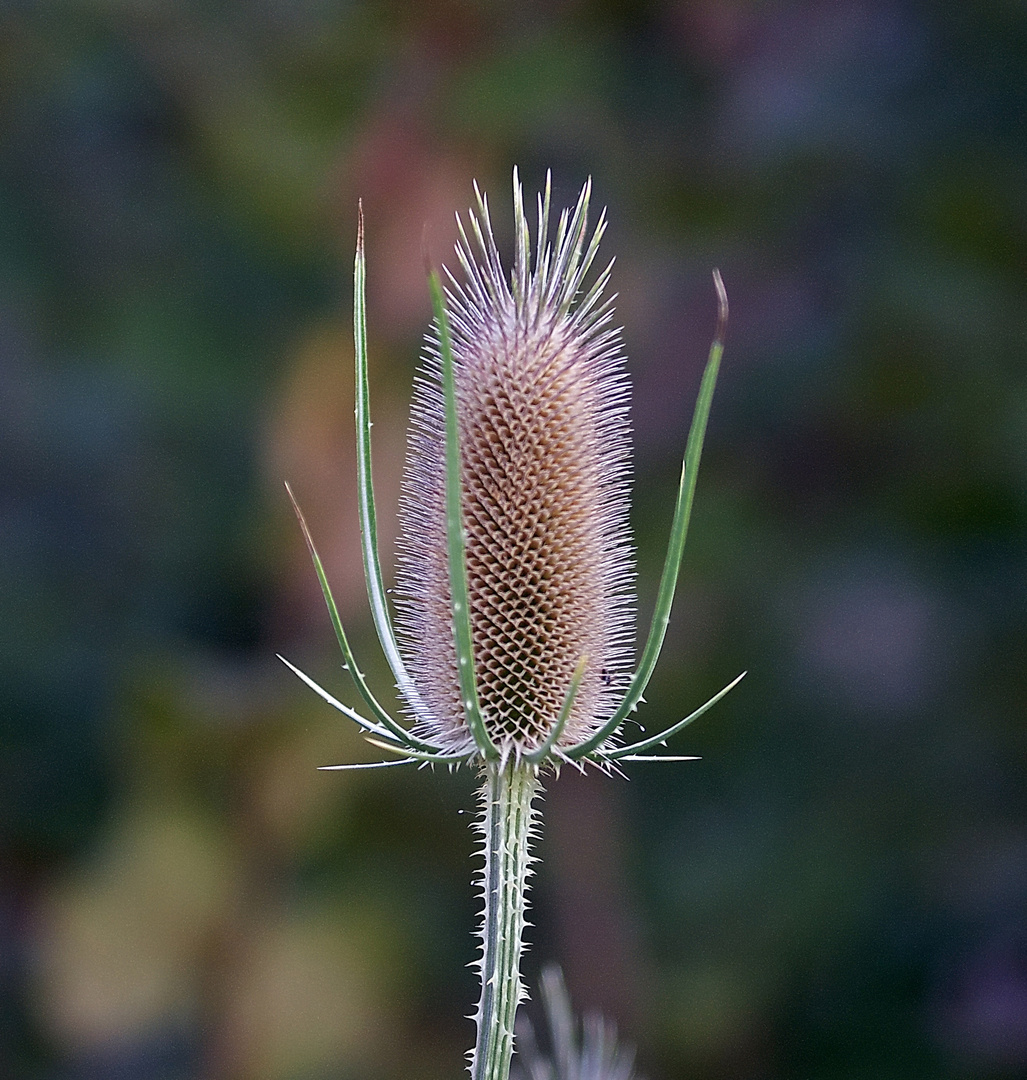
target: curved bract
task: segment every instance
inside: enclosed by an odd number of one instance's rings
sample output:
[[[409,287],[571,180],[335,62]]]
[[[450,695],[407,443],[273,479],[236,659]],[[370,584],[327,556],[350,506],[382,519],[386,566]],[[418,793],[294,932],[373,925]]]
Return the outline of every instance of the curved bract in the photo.
[[[406,522],[411,528],[401,560],[408,590],[399,639],[386,598],[378,553],[372,472],[366,337],[364,226],[360,212],[354,275],[354,313],[358,482],[363,563],[378,638],[413,721],[413,730],[390,716],[370,691],[354,658],[308,526],[289,492],[318,577],[345,664],[372,720],[344,705],[287,661],[288,666],[326,701],[360,726],[371,744],[399,756],[373,765],[522,762],[534,768],[591,762],[608,771],[620,762],[691,759],[645,756],[721,699],[745,673],[679,723],[623,746],[616,732],[641,701],[665,640],[690,517],[704,437],[723,349],[728,300],[719,273],[713,273],[720,312],[685,448],[670,538],[648,636],[635,670],[624,669],[631,605],[626,529],[626,394],[617,332],[608,329],[612,302],[602,299],[612,262],[585,292],[583,285],[605,227],[604,216],[588,236],[589,184],[549,241],[550,186],[538,199],[538,226],[533,264],[521,187],[514,170],[514,212],[518,248],[508,282],[492,233],[487,202],[475,188],[477,206],[470,216],[473,247],[462,224],[458,254],[466,280],[446,291],[436,270],[428,275],[435,320],[418,400],[410,476],[420,495],[407,493]],[[532,518],[517,536],[521,504]],[[500,544],[487,534],[492,521]]]

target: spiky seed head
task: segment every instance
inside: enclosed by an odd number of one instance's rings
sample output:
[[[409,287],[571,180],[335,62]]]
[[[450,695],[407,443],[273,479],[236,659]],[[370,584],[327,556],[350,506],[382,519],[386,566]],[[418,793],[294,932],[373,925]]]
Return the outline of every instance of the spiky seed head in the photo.
[[[633,567],[628,528],[629,437],[628,390],[618,329],[611,328],[612,300],[602,299],[612,262],[585,292],[583,284],[605,227],[603,215],[590,238],[586,230],[590,185],[586,183],[574,208],[563,211],[552,243],[548,236],[550,188],[539,198],[536,249],[533,262],[521,186],[514,171],[515,259],[508,282],[493,235],[487,202],[475,186],[476,209],[469,212],[470,239],[461,220],[457,253],[464,279],[451,276],[447,304],[451,328],[460,448],[460,475],[473,658],[480,707],[490,739],[505,754],[521,755],[538,748],[556,723],[577,665],[587,656],[585,673],[557,748],[581,742],[611,716],[624,689],[633,635]],[[400,634],[408,665],[422,700],[417,718],[432,741],[455,752],[474,750],[462,708],[451,615],[445,515],[445,422],[438,326],[430,331],[415,388],[402,502],[397,590]]]

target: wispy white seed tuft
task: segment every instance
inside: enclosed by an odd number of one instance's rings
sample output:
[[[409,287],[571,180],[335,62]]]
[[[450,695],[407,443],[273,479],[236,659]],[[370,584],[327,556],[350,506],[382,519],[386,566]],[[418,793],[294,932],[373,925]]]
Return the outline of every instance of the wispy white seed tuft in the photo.
[[[456,248],[464,279],[449,278],[448,305],[452,334],[461,458],[461,489],[474,669],[480,706],[490,738],[506,757],[537,750],[557,721],[578,663],[587,656],[587,668],[557,747],[575,745],[596,731],[613,713],[626,685],[633,635],[633,566],[628,527],[629,444],[628,389],[619,331],[611,326],[612,300],[602,298],[612,264],[583,288],[605,226],[603,216],[590,236],[586,229],[590,187],[586,183],[574,208],[562,212],[554,238],[549,238],[549,186],[539,199],[536,249],[533,257],[521,186],[514,172],[515,257],[508,281],[493,236],[487,202],[475,188],[477,204]],[[397,601],[402,648],[423,704],[419,717],[427,738],[454,752],[474,749],[465,721],[454,642],[445,521],[444,410],[437,326],[427,338],[423,367],[416,381],[402,502]]]

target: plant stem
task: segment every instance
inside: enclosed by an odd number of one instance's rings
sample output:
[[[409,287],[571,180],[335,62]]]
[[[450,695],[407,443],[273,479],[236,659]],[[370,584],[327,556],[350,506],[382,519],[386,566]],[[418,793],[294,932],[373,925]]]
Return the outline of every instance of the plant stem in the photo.
[[[481,996],[476,1016],[477,1037],[470,1068],[472,1080],[508,1080],[514,1045],[514,1019],[519,1002],[526,996],[519,976],[531,862],[530,844],[535,835],[538,813],[531,805],[540,787],[536,769],[531,763],[507,761],[487,764],[482,794],[484,818],[480,825],[483,834],[485,863],[482,876],[485,905],[482,925]]]

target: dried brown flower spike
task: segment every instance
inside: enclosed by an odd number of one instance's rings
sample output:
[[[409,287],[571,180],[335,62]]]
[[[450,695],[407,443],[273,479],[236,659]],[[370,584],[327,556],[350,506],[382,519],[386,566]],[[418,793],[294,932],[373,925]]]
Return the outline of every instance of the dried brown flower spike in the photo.
[[[511,282],[506,279],[492,233],[487,202],[476,189],[478,213],[470,218],[478,257],[461,222],[459,254],[467,284],[452,279],[448,302],[459,427],[461,500],[471,635],[480,710],[488,735],[504,757],[536,752],[553,729],[579,661],[587,658],[577,694],[557,746],[569,747],[592,735],[612,715],[627,684],[633,608],[632,567],[628,530],[628,389],[618,331],[610,327],[612,308],[602,297],[612,262],[575,305],[605,228],[602,216],[586,247],[590,185],[585,186],[573,211],[563,211],[552,245],[548,240],[550,190],[538,198],[538,240],[533,267],[520,186],[514,173],[516,253]],[[401,519],[401,556],[398,583],[401,645],[428,715],[421,718],[423,735],[455,753],[474,750],[473,736],[464,721],[452,619],[445,504],[445,416],[438,326],[428,340],[425,368],[416,384]]]
[[[689,431],[666,557],[648,634],[635,671],[628,673],[633,606],[627,520],[628,455],[627,386],[617,330],[610,327],[612,299],[602,300],[612,263],[583,289],[606,223],[603,216],[589,239],[586,221],[591,184],[585,185],[574,209],[562,212],[553,242],[549,241],[550,187],[538,200],[538,233],[533,267],[521,186],[514,170],[514,205],[517,251],[508,285],[494,238],[486,200],[477,192],[477,212],[470,212],[473,246],[461,221],[457,253],[467,281],[449,277],[448,306],[437,272],[428,276],[436,316],[416,390],[402,513],[399,620],[403,648],[394,629],[379,562],[373,489],[367,368],[363,218],[359,222],[354,277],[358,488],[363,560],[371,609],[380,642],[415,724],[411,730],[394,720],[373,695],[356,663],[308,528],[294,501],[347,669],[373,718],[365,718],[285,661],[314,691],[362,728],[372,744],[399,754],[399,760],[329,768],[362,768],[407,763],[522,762],[536,771],[547,763],[590,761],[608,770],[620,761],[693,759],[645,755],[718,703],[742,675],[683,720],[629,745],[617,745],[617,730],[638,706],[663,647],[686,537],[704,436],[723,348],[728,304],[719,273],[714,273],[721,313]]]

